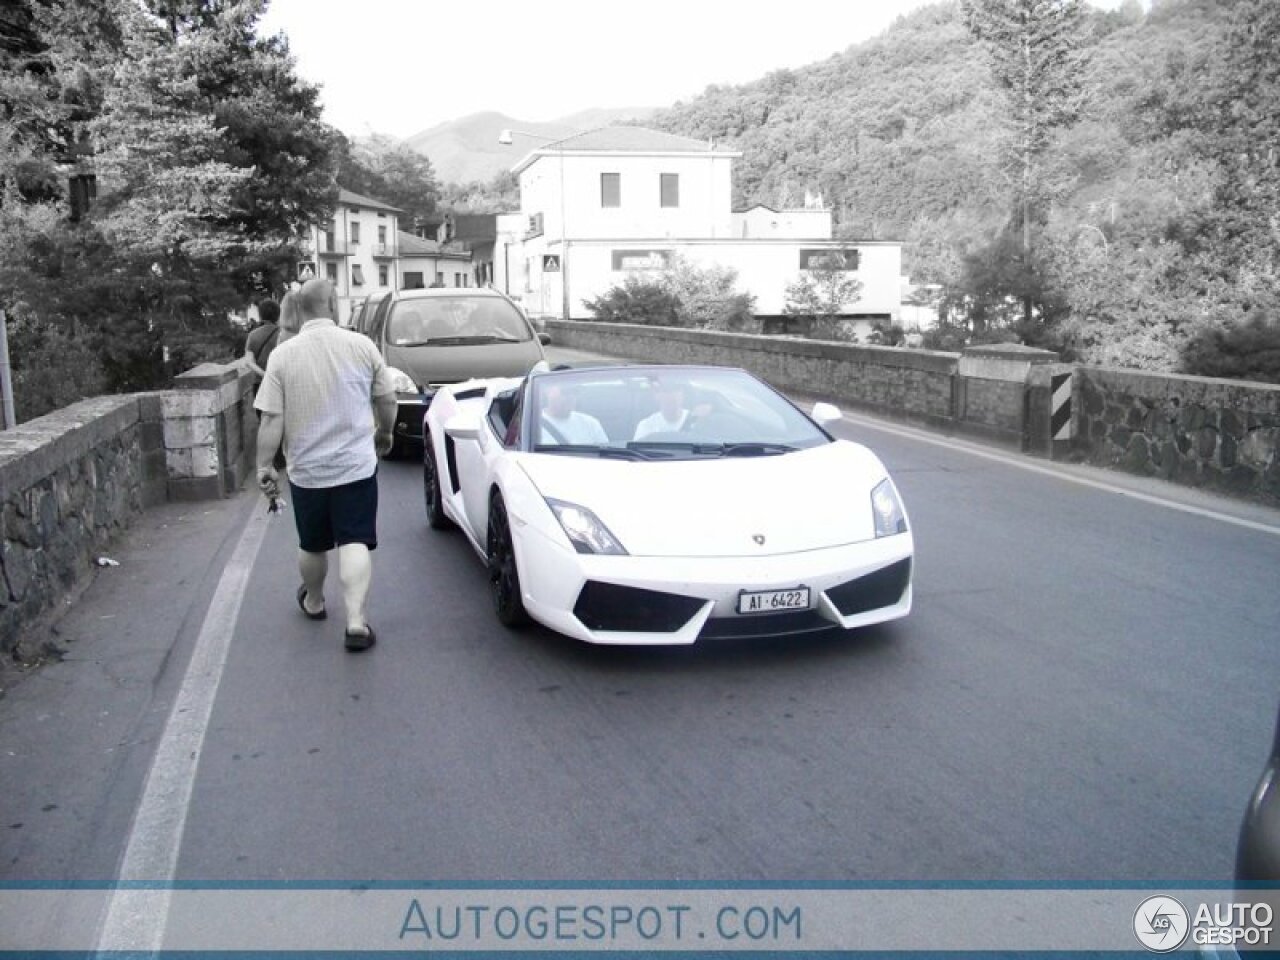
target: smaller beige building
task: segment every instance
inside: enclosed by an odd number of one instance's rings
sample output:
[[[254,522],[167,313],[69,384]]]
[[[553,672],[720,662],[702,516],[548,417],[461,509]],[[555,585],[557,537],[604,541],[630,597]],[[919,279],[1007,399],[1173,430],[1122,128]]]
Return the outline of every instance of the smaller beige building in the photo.
[[[338,295],[338,323],[349,324],[353,306],[371,294],[388,291],[397,287],[396,263],[399,251],[399,210],[391,205],[341,189],[333,218],[326,223],[313,226],[302,244],[304,260],[298,266],[298,280],[317,275],[328,278],[334,285]]]
[[[440,285],[453,287],[470,286],[472,282],[471,254],[464,250],[455,250],[437,241],[422,239],[399,229],[400,210],[388,204],[341,188],[337,206],[331,221],[313,226],[301,242],[304,259],[298,264],[298,280],[304,280],[311,276],[324,276],[333,283],[338,295],[338,323],[349,326],[353,311],[367,297],[407,288]]]

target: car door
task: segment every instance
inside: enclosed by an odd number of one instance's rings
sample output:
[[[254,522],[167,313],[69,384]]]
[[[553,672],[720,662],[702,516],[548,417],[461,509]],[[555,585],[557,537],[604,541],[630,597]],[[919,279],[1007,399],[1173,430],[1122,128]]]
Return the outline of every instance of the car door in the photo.
[[[490,493],[502,462],[519,444],[519,430],[524,389],[519,390],[512,403],[511,390],[502,391],[491,385],[486,391],[475,439],[458,443],[455,452],[464,507],[468,525],[483,547],[487,533]]]

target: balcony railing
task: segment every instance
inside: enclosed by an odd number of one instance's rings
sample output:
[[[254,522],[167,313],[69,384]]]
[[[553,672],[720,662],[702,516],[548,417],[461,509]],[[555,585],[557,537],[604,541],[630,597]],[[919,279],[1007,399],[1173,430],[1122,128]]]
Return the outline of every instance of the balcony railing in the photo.
[[[322,234],[319,243],[318,253],[320,256],[341,257],[350,256],[357,252],[358,244],[350,244],[342,240],[335,239],[329,242]]]
[[[397,254],[394,244],[378,243],[371,244],[372,254],[375,258],[394,258]]]

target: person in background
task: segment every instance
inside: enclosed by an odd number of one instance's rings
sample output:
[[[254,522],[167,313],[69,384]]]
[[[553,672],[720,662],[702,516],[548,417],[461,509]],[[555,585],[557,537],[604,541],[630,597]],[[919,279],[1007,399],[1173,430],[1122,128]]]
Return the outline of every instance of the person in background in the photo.
[[[303,321],[299,308],[298,291],[292,289],[287,291],[282,299],[279,309],[280,342],[284,342],[297,335],[300,331]]]
[[[247,336],[244,357],[247,364],[261,382],[268,359],[280,340],[281,334],[279,323],[281,308],[273,299],[267,299],[256,304],[260,323]]]
[[[368,650],[377,640],[366,614],[372,569],[370,552],[377,547],[377,459],[390,449],[396,412],[395,386],[377,348],[368,338],[336,325],[334,288],[327,280],[311,279],[296,294],[302,325],[299,334],[279,345],[270,358],[254,406],[262,412],[257,444],[257,481],[263,494],[274,501],[281,493],[280,475],[271,458],[283,440],[291,499],[299,541],[299,567],[302,581],[295,598],[303,614],[314,620],[326,619],[325,588],[330,552],[336,550],[346,618],[345,645],[348,651]]]

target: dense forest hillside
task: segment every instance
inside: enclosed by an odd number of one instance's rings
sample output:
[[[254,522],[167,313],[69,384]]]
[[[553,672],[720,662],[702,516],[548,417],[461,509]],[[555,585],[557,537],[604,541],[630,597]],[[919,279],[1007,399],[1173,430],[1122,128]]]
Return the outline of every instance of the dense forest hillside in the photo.
[[[993,75],[992,46],[977,40],[973,10],[1017,7],[1019,0],[974,0],[934,4],[903,17],[879,37],[802,69],[778,71],[742,87],[710,87],[700,96],[654,114],[649,124],[743,150],[735,175],[735,204],[789,205],[817,190],[832,209],[840,237],[904,240],[904,262],[914,281],[936,285],[934,299],[958,336],[1015,337],[1056,347],[1088,361],[1161,369],[1185,368],[1189,351],[1201,357],[1237,327],[1274,328],[1280,242],[1273,201],[1277,171],[1276,115],[1280,115],[1277,38],[1280,14],[1273,0],[1155,0],[1148,11],[1134,0],[1112,13],[1081,6],[1063,43],[1074,65],[1072,121],[1054,129],[1035,167],[1027,243],[1022,242],[1011,101]],[[1027,8],[1063,7],[1043,0],[1021,0]]]

